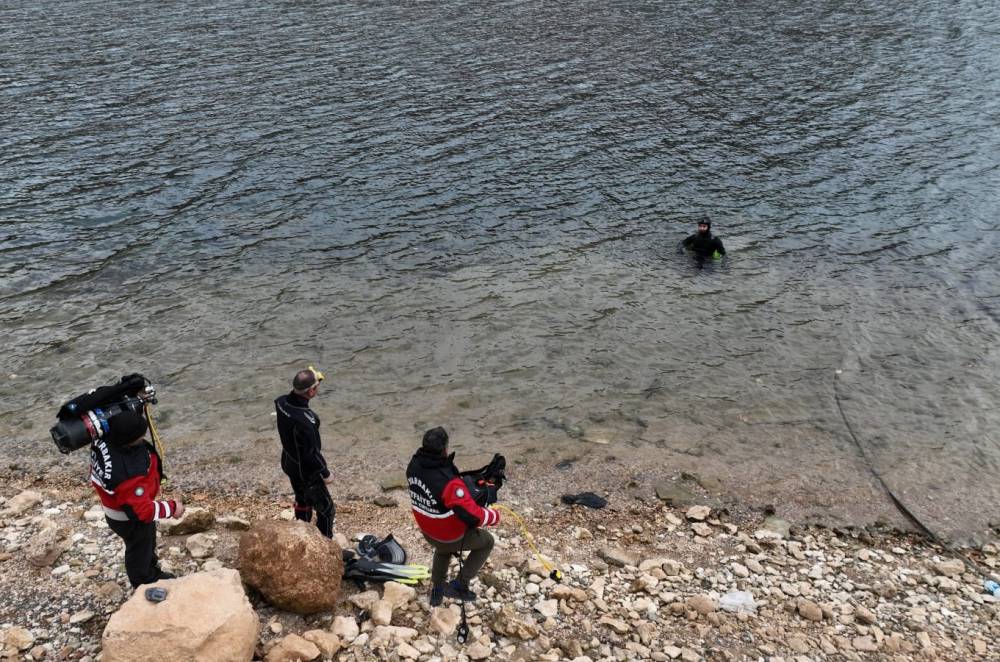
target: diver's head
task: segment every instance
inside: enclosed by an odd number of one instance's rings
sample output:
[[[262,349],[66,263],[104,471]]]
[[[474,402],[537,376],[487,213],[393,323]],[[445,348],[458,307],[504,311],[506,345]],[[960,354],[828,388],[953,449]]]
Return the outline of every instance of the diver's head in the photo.
[[[317,370],[311,365],[307,369],[299,371],[293,379],[292,384],[294,393],[309,400],[316,395],[320,384],[324,378],[323,373]]]
[[[148,424],[146,419],[141,413],[127,410],[110,418],[108,422],[109,427],[107,437],[109,442],[118,446],[128,446],[142,441],[148,429]]]
[[[422,448],[429,453],[434,454],[447,455],[449,438],[447,433],[444,428],[439,426],[426,431],[423,436],[422,444]]]
[[[704,216],[698,220],[697,229],[699,234],[710,234],[711,230],[711,222],[710,217]]]

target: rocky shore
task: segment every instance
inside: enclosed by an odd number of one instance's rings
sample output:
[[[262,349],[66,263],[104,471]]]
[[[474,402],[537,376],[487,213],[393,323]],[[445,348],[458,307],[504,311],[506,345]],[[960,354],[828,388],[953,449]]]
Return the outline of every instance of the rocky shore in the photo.
[[[542,553],[565,573],[562,583],[554,582],[526,543],[523,531],[509,517],[498,530],[496,551],[473,587],[480,599],[468,608],[470,638],[463,646],[456,641],[459,609],[450,603],[432,610],[427,603],[427,586],[342,584],[335,610],[304,616],[274,608],[252,589],[247,592],[260,626],[254,657],[272,662],[291,660],[586,660],[951,660],[1000,659],[998,602],[982,590],[983,577],[961,560],[963,554],[990,570],[1000,563],[1000,553],[993,544],[959,551],[946,550],[912,534],[887,528],[839,529],[796,525],[761,512],[734,512],[695,490],[679,496],[666,486],[642,496],[619,490],[603,493],[610,505],[597,511],[513,493],[507,503],[523,516]],[[0,648],[3,660],[102,660],[102,637],[110,619],[133,593],[124,575],[121,541],[109,532],[91,491],[79,482],[15,472],[4,475],[0,492]],[[256,521],[290,519],[289,501],[251,492],[219,494],[205,491],[186,496],[189,505],[210,515],[203,524],[182,529],[161,523],[160,554],[164,567],[182,576],[239,567],[239,536]],[[395,534],[416,562],[429,563],[429,549],[415,534],[405,493],[390,479],[375,493],[338,502],[338,541],[349,548],[361,533]]]

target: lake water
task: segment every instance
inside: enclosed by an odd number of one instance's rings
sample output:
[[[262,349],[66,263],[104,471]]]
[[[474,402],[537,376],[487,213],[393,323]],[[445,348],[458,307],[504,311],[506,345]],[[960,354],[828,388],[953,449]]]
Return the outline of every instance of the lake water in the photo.
[[[284,2],[179,4],[15,1],[0,5],[0,264],[0,435],[3,457],[59,458],[46,432],[61,401],[125,373],[142,371],[158,385],[163,432],[176,441],[236,454],[247,440],[273,438],[272,402],[298,368],[314,363],[328,375],[318,409],[327,446],[349,455],[410,449],[425,426],[445,424],[466,449],[635,454],[669,475],[678,458],[727,466],[736,491],[772,490],[799,476],[801,490],[833,491],[839,476],[865,474],[869,463],[932,529],[953,537],[986,531],[998,504],[1000,324],[1000,4],[971,0],[880,2]],[[701,267],[675,251],[701,215],[710,215],[730,257]]]

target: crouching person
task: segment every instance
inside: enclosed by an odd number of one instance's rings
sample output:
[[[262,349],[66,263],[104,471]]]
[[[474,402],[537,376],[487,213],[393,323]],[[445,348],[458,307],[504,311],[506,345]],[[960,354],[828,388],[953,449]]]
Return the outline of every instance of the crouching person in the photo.
[[[127,411],[110,418],[108,434],[91,444],[91,480],[101,501],[109,528],[125,542],[125,565],[128,578],[133,587],[175,577],[160,569],[156,552],[156,520],[180,517],[186,509],[179,500],[162,501],[156,499],[163,476],[161,459],[153,445],[144,439],[149,424],[141,413]]]
[[[431,574],[432,586],[430,601],[431,606],[439,606],[445,596],[468,602],[476,600],[476,596],[469,588],[470,582],[484,565],[494,546],[494,537],[483,528],[497,525],[501,518],[496,510],[478,505],[454,463],[454,453],[448,453],[448,434],[443,428],[437,427],[424,433],[422,444],[413,456],[407,468],[407,477],[413,515],[426,540],[434,550]],[[448,567],[452,556],[469,552],[456,579],[446,583]]]

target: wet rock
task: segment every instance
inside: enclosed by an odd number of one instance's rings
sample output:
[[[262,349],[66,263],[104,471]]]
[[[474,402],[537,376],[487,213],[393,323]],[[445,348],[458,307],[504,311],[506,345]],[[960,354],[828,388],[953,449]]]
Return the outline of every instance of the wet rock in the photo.
[[[334,609],[339,599],[343,565],[341,549],[335,542],[323,536],[315,527],[303,522],[264,521],[256,524],[241,536],[239,547],[240,566],[244,581],[259,591],[269,603],[295,613],[305,614]],[[317,581],[316,577],[322,577],[324,581]]]
[[[666,481],[655,485],[654,489],[658,498],[665,503],[672,506],[679,507],[697,503],[702,499],[688,488],[680,484],[672,482]]]
[[[205,532],[215,524],[215,517],[210,511],[203,507],[192,506],[187,508],[181,518],[161,520],[158,528],[165,535],[187,535]]]
[[[258,618],[247,599],[238,571],[225,569],[209,573],[198,573],[160,583],[169,589],[167,599],[159,603],[152,603],[145,599],[143,591],[137,591],[109,620],[102,638],[102,662],[126,662],[141,659],[153,659],[165,662],[188,660],[246,661],[252,658],[258,636]]]

